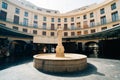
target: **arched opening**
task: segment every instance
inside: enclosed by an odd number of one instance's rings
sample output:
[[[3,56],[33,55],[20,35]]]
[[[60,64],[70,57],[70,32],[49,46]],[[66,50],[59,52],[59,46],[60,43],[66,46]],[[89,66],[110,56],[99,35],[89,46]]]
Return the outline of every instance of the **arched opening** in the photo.
[[[100,47],[99,45],[100,49],[99,47],[100,51],[99,57],[103,58],[116,59],[120,59],[120,38],[116,39],[106,40],[100,40],[99,43]]]
[[[98,43],[94,42],[90,41],[92,42],[89,42],[85,43],[85,49],[84,53],[89,57],[98,57],[99,47]]]
[[[55,53],[55,51],[57,44],[51,44],[39,43],[34,43],[33,45],[33,49],[32,53],[36,54],[45,53]]]
[[[65,53],[77,53],[77,48],[78,50],[76,42],[63,42],[64,50],[65,48]]]
[[[82,42],[78,42],[77,49],[77,53],[81,54],[85,54],[83,52]]]
[[[15,57],[19,56],[17,57],[21,56],[25,56],[27,50],[26,49],[27,43],[24,41],[19,40],[15,40],[10,43],[9,48],[10,56],[17,56]],[[30,49],[29,48],[29,50],[30,50]]]
[[[9,52],[8,54],[9,50],[8,48],[9,40],[6,38],[0,38],[0,58],[2,58],[10,55],[9,54]]]

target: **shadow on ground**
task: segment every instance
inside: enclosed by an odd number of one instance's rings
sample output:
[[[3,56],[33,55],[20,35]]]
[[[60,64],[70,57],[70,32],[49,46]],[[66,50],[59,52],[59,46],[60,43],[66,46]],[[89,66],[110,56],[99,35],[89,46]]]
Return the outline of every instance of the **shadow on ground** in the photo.
[[[31,57],[18,57],[14,58],[6,58],[0,59],[0,70],[3,70],[11,67],[14,66],[20,65],[26,63],[30,62],[34,59]]]
[[[96,75],[105,76],[105,74],[98,72],[97,73],[97,68],[92,64],[88,63],[87,68],[84,70],[70,73],[69,72],[63,73],[55,73],[43,72],[44,73],[50,75],[64,77],[79,77],[86,76],[94,74]]]
[[[91,75],[93,74],[101,76],[105,76],[105,74],[98,72],[96,66],[90,63],[89,64],[88,62],[87,67],[85,70],[81,71],[74,72],[70,73],[69,72],[63,73],[51,73],[39,71],[45,74],[54,76],[67,77],[79,77]],[[32,62],[33,58],[31,57],[21,57],[23,58],[18,58],[12,59],[14,58],[10,59],[12,58],[7,59],[3,59],[1,60],[0,58],[0,70],[3,70],[9,68],[13,66],[15,66],[27,63]]]

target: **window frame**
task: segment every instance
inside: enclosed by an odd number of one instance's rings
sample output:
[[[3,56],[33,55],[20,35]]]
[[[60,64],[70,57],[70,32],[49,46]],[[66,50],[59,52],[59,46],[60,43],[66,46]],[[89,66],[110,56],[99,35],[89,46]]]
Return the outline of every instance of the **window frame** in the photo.
[[[28,19],[26,18],[24,18],[23,23],[24,26],[28,26]]]
[[[3,9],[7,9],[8,8],[8,4],[6,2],[2,2],[2,7]]]
[[[114,4],[111,4],[111,10],[113,10],[117,8],[116,3],[112,3]]]
[[[25,11],[24,14],[25,17],[28,17],[29,13],[28,15],[28,12]]]
[[[87,15],[83,15],[83,19],[87,19]]]
[[[54,18],[51,18],[51,22],[54,22],[55,21]]]
[[[36,19],[38,19],[38,15],[34,15],[34,19],[38,20]]]
[[[116,12],[111,13],[113,23],[114,22],[116,21],[119,20],[119,18],[118,11],[114,11]]]
[[[103,25],[107,23],[106,18],[106,16],[102,16],[100,19],[101,23],[101,25]]]
[[[101,8],[103,9],[100,9],[100,14],[104,14],[105,12],[105,8]]]
[[[15,11],[16,14],[20,14],[20,9],[18,8],[16,8]]]
[[[43,19],[43,21],[47,21],[47,17],[44,16]]]
[[[92,11],[90,14],[90,18],[93,18],[94,17],[94,13]]]

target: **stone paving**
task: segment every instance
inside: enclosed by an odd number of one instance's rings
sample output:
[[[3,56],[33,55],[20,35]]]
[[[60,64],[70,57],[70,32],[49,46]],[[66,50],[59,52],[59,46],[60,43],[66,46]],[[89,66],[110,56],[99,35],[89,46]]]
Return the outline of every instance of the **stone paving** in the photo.
[[[33,61],[29,61],[24,63],[12,66],[5,69],[0,70],[0,80],[120,80],[120,60],[113,60],[107,59],[91,58],[86,59],[88,60],[88,66],[86,70],[80,72],[70,73],[47,73],[41,72],[37,70],[33,67]]]

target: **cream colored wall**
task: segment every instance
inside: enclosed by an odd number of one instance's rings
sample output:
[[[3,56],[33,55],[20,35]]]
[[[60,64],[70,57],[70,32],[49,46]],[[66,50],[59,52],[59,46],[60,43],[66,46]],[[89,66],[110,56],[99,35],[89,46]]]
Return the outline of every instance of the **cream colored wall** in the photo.
[[[119,16],[120,18],[120,0],[117,0],[117,3],[116,3]]]
[[[2,5],[2,0],[0,0],[0,5]],[[0,11],[2,8],[2,6],[0,6]]]
[[[61,24],[62,27],[64,27],[64,24],[68,24],[68,28],[71,29],[71,23],[74,23],[75,26],[77,26],[76,23],[79,22],[81,23],[81,27],[83,28],[83,22],[86,21],[88,22],[88,25],[90,25],[90,20],[93,19],[94,19],[95,23],[96,26],[96,23],[100,23],[100,17],[106,15],[106,19],[108,23],[110,19],[111,20],[112,20],[111,15],[112,12],[118,11],[118,14],[120,14],[120,8],[119,3],[120,5],[120,0],[112,0],[112,1],[105,4],[104,2],[104,4],[96,5],[97,6],[95,9],[95,6],[82,12],[75,13],[74,15],[74,13],[66,14],[68,13],[64,14],[51,14],[53,13],[49,14],[44,12],[40,12],[36,10],[32,10],[28,8],[27,8],[24,6],[18,5],[11,3],[9,3],[7,2],[9,6],[7,10],[3,9],[1,9],[1,6],[0,9],[5,11],[7,12],[7,18],[11,19],[13,22],[14,15],[18,15],[20,17],[20,21],[19,21],[21,25],[21,21],[22,23],[24,18],[28,18],[29,22],[28,21],[29,26],[33,26],[34,16],[34,15],[38,15],[38,19],[34,21],[38,21],[38,27],[37,29],[35,28],[26,27],[22,26],[9,23],[5,22],[2,22],[6,24],[6,26],[12,28],[12,26],[14,26],[19,27],[19,31],[22,31],[23,27],[24,28],[28,29],[28,33],[31,33],[32,35],[33,30],[37,30],[38,34],[36,35],[42,35],[42,30],[43,32],[42,28],[41,30],[43,22],[45,22],[47,25],[47,29],[51,29],[51,23],[54,23],[55,27],[56,30],[57,28],[57,24]],[[75,32],[75,36],[77,36],[77,32],[80,31],[82,32],[82,35],[84,35],[84,31],[87,30],[88,30],[89,35],[91,30],[91,29],[95,29],[98,33],[99,32],[101,31],[101,27],[113,28],[112,27],[112,25],[115,24],[120,23],[120,21],[116,22],[114,22],[104,25],[92,27],[84,29],[76,30],[68,30],[64,31],[64,32],[68,32],[68,36],[71,36],[71,32]],[[55,36],[57,36],[57,32],[53,30],[43,30],[46,31],[46,36],[50,36],[51,31],[52,32],[55,32]],[[113,10],[111,10],[111,4],[114,3],[115,1],[117,5],[117,9]],[[105,14],[101,15],[100,13],[100,9],[103,9],[101,8],[105,8]],[[20,10],[20,14],[15,14],[15,8],[19,8]],[[27,11],[29,15],[28,17],[25,17],[24,14],[25,11]],[[90,18],[90,13],[92,12],[94,13],[94,17],[92,18]],[[85,20],[83,19],[83,15],[87,14],[85,15],[87,15],[87,19]],[[43,16],[47,17],[47,21],[43,21]],[[74,17],[74,22],[71,22],[71,18]],[[52,19],[53,17],[55,22],[51,22],[51,17]],[[61,18],[61,22],[58,22],[58,18]],[[64,18],[67,18],[67,22],[64,22]],[[80,19],[77,19],[77,17],[80,17]],[[0,1],[0,5],[1,3],[3,1]],[[64,34],[63,32],[63,36],[64,36]]]

